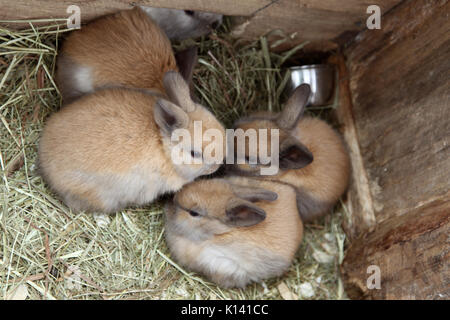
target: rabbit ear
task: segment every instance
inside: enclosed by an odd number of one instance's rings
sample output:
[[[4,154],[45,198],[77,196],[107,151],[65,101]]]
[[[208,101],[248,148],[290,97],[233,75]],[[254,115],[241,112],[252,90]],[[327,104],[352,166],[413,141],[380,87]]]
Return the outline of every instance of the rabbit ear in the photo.
[[[189,84],[192,82],[193,72],[196,65],[198,56],[197,53],[197,47],[193,46],[179,52],[175,56],[176,62],[181,74],[185,81]]]
[[[313,155],[309,149],[303,144],[299,141],[292,139],[293,140],[288,140],[282,143],[280,147],[279,162],[279,167],[282,169],[299,169],[305,167],[313,161]]]
[[[272,191],[261,188],[249,187],[232,184],[232,188],[233,192],[236,196],[240,198],[251,202],[264,201],[274,201],[278,198],[278,194]]]
[[[176,129],[181,128],[186,128],[189,122],[189,118],[186,112],[174,104],[166,100],[162,99],[158,99],[154,107],[154,117],[155,121],[162,131],[169,135]]]
[[[304,112],[309,99],[311,93],[311,89],[309,84],[302,84],[296,88],[291,96],[288,100],[283,110],[278,117],[277,122],[280,128],[287,129],[292,129],[297,123],[300,119]]]
[[[163,83],[169,98],[172,101],[179,106],[185,111],[189,113],[195,111],[195,104],[192,100],[190,96],[190,91],[188,85],[181,75],[181,74],[175,71],[169,71],[164,74]]]
[[[266,216],[266,212],[262,209],[256,206],[250,202],[239,198],[233,198],[228,201],[226,211],[226,223],[231,226],[236,227],[246,227],[255,225],[263,221]]]

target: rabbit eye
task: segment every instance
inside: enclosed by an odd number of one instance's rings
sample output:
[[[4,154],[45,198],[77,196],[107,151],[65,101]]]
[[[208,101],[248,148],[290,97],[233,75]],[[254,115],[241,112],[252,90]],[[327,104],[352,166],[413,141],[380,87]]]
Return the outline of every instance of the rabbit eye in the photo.
[[[191,157],[194,158],[201,158],[202,156],[201,152],[199,152],[192,150],[191,153]]]
[[[194,15],[194,11],[190,10],[184,10],[184,11],[187,15],[192,16]]]
[[[200,215],[199,213],[193,210],[189,210],[188,212],[191,216],[196,217]]]

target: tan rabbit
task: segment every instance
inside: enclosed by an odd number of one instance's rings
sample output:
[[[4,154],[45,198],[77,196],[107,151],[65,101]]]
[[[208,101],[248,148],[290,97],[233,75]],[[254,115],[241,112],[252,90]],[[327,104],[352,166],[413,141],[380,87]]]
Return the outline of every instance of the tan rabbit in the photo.
[[[44,128],[39,146],[39,169],[45,180],[63,199],[67,205],[76,210],[84,210],[110,213],[128,206],[147,204],[163,193],[176,191],[184,185],[199,176],[212,173],[220,167],[202,151],[209,146],[223,147],[220,140],[204,143],[202,136],[194,134],[195,121],[199,120],[203,131],[213,128],[223,135],[225,129],[208,110],[190,99],[188,86],[179,73],[172,71],[164,75],[164,87],[169,99],[140,90],[120,88],[104,89],[82,97],[50,117]],[[172,142],[171,136],[175,129],[186,129],[193,141]],[[200,163],[185,164],[173,162],[173,150],[178,150],[189,159],[196,158]]]
[[[131,10],[127,10],[100,18],[73,32],[66,38],[57,59],[57,70],[56,79],[64,100],[67,103],[86,93],[92,92],[99,88],[120,86],[151,89],[157,92],[163,90],[162,76],[169,70],[178,70],[177,63],[169,40],[163,31],[138,6]],[[192,52],[186,52],[187,64],[183,55],[177,55],[186,70],[180,70],[183,75],[191,76],[196,57]]]
[[[165,215],[166,219],[166,238],[170,251],[176,260],[189,269],[203,274],[222,287],[243,287],[253,281],[258,282],[264,279],[281,275],[288,269],[302,240],[303,225],[297,210],[295,190],[291,186],[280,183],[243,177],[229,177],[222,179],[198,180],[185,186],[175,196],[173,202],[166,205]]]
[[[326,122],[317,118],[307,117],[302,117],[310,95],[310,86],[305,84],[298,87],[289,99],[284,108],[279,114],[267,112],[260,112],[238,120],[234,128],[249,129],[255,129],[258,134],[260,129],[269,129],[267,135],[267,145],[267,149],[271,150],[271,140],[270,129],[279,129],[279,172],[275,175],[262,175],[260,170],[262,166],[259,162],[252,165],[248,163],[242,164],[235,164],[227,169],[240,175],[257,176],[264,179],[275,180],[290,184],[296,188],[299,211],[304,222],[308,222],[330,211],[347,188],[349,180],[350,165],[347,151],[341,138]]]

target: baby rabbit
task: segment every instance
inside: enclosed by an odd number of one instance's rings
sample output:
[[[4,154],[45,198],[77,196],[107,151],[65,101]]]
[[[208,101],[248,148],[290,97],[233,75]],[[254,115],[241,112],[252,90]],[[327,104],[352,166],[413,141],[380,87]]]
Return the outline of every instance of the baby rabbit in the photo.
[[[275,114],[268,112],[260,112],[238,120],[235,124],[236,128],[245,130],[254,128],[259,135],[258,129],[267,129],[268,140],[263,139],[259,143],[266,144],[267,150],[271,150],[270,142],[271,140],[270,129],[279,129],[279,172],[275,175],[260,175],[261,163],[251,164],[233,164],[230,170],[241,175],[257,176],[261,178],[281,181],[296,187],[298,206],[303,222],[308,222],[330,211],[346,189],[349,181],[350,164],[348,154],[341,138],[326,122],[317,118],[307,117],[302,117],[311,92],[309,84],[303,84],[297,88],[287,102],[282,112]]]
[[[165,73],[171,70],[178,70],[170,41],[161,29],[139,7],[123,11],[97,19],[79,30],[71,32],[65,40],[57,58],[57,70],[56,79],[65,103],[70,102],[86,93],[92,92],[96,89],[108,87],[129,87],[150,89],[160,92],[164,90],[162,80]],[[180,71],[189,81],[192,76],[193,67],[197,57],[190,49],[178,55],[179,63],[184,67]]]
[[[252,281],[258,282],[266,278],[279,276],[288,269],[301,242],[303,233],[303,225],[297,209],[295,189],[286,184],[243,177],[228,177],[223,179],[208,179],[198,180],[185,186],[176,194],[172,203],[167,204],[165,209],[166,229],[166,239],[170,250],[175,259],[189,269],[203,274],[222,287],[244,287]]]
[[[183,40],[189,38],[196,38],[210,33],[212,29],[216,29],[221,25],[223,16],[219,14],[204,12],[200,12],[189,10],[182,10],[141,6],[141,7],[161,28],[167,35],[170,40]]]
[[[220,167],[203,150],[208,147],[224,148],[219,140],[214,140],[205,145],[201,136],[194,134],[194,121],[201,121],[201,129],[214,128],[224,135],[224,128],[207,109],[191,100],[189,94],[189,87],[179,73],[169,70],[162,80],[169,99],[152,94],[144,90],[120,88],[103,89],[82,97],[51,116],[45,125],[39,145],[38,158],[40,172],[44,179],[63,199],[66,204],[75,210],[83,210],[110,213],[132,205],[142,205],[150,202],[163,193],[176,191],[199,176],[212,173]],[[171,134],[178,128],[185,128],[193,138],[175,144],[171,139]],[[188,159],[198,158],[200,163],[186,164],[174,162],[172,154],[178,151]]]

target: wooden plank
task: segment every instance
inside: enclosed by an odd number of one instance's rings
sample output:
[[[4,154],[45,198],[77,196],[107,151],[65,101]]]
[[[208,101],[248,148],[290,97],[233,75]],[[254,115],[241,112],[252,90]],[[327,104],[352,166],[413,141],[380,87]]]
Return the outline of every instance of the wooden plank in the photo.
[[[311,41],[310,51],[328,51],[337,48],[343,34],[349,34],[353,35],[365,28],[365,22],[369,15],[366,12],[368,5],[379,5],[383,14],[387,12],[402,0],[377,0],[373,1],[349,0],[325,0],[321,1],[315,0],[278,0],[248,19],[244,19],[234,30],[234,36],[250,41],[264,35],[269,34],[269,42],[274,43],[283,38],[287,40],[278,48],[272,48],[278,51],[282,51],[305,41]]]
[[[65,11],[69,5],[79,5],[83,24],[99,16],[130,8],[135,4],[140,4],[161,7],[207,11],[221,13],[232,16],[243,16],[247,18],[236,20],[236,26],[233,31],[234,35],[247,41],[254,40],[269,33],[269,42],[274,43],[278,40],[285,39],[283,44],[272,48],[281,51],[305,41],[313,41],[309,46],[310,50],[327,51],[338,48],[340,35],[345,34],[354,35],[356,31],[363,29],[368,16],[366,10],[369,5],[376,4],[380,6],[383,13],[387,11],[402,0],[377,0],[373,1],[365,0],[253,0],[240,1],[220,0],[213,1],[195,0],[144,0],[131,2],[124,0],[34,0],[30,6],[30,0],[0,0],[0,20],[34,19],[49,18],[66,18],[70,15]],[[9,27],[23,28],[24,24],[8,24]]]
[[[371,202],[376,223],[375,229],[369,233],[362,234],[360,225],[350,224],[349,236],[360,236],[352,241],[342,265],[342,272],[348,295],[352,298],[387,299],[450,299],[449,253],[450,249],[450,79],[450,45],[448,16],[450,12],[449,1],[414,0],[403,3],[390,12],[382,21],[382,30],[367,30],[358,35],[353,43],[345,50],[350,78],[350,85],[352,113],[362,159],[362,172],[367,175],[370,193],[367,197],[367,189],[352,192],[352,196],[364,196],[358,201],[349,201],[351,215],[350,222],[364,221],[364,213],[357,204],[366,201]],[[381,274],[381,289],[369,289],[366,282],[371,273],[367,271],[369,266],[379,266]]]
[[[346,209],[346,213],[343,225],[345,231],[348,238],[352,240],[372,230],[376,226],[372,197],[370,191],[370,184],[364,166],[355,125],[349,82],[350,77],[343,56],[340,54],[330,56],[328,63],[336,65],[339,77],[339,85],[338,89],[339,95],[339,108],[336,109],[334,115],[339,125],[339,130],[345,140],[349,154],[352,166],[350,183],[346,198],[344,202]]]
[[[69,15],[66,11],[70,5],[77,5],[81,8],[82,23],[88,22],[94,18],[121,10],[129,9],[136,4],[152,6],[188,10],[186,9],[221,13],[229,15],[251,15],[256,11],[270,3],[270,0],[248,0],[239,2],[239,5],[230,5],[230,1],[226,0],[205,1],[201,0],[187,0],[183,1],[175,0],[144,0],[138,1],[116,0],[95,0],[91,1],[83,0],[33,0],[31,6],[29,0],[17,0],[13,1],[7,0],[0,0],[0,20],[38,19],[45,18],[67,18]]]
[[[354,242],[347,252],[346,256],[342,265],[342,274],[344,279],[347,294],[353,299],[367,298],[372,299],[450,299],[450,271],[449,267],[450,255],[450,201],[437,200],[423,207],[413,210],[406,215],[395,217],[378,225],[375,231]],[[369,289],[367,282],[368,278],[374,274],[368,266],[378,266],[380,273],[380,288]],[[373,283],[370,278],[369,284]]]
[[[435,1],[418,0],[410,1],[399,7],[382,21],[382,29],[374,31],[368,30],[359,35],[356,42],[346,51],[348,56],[354,117],[365,168],[371,185],[371,192],[376,219],[381,222],[394,216],[404,214],[415,208],[437,199],[446,198],[450,185],[450,77],[450,52],[449,23],[450,4],[446,1]]]

